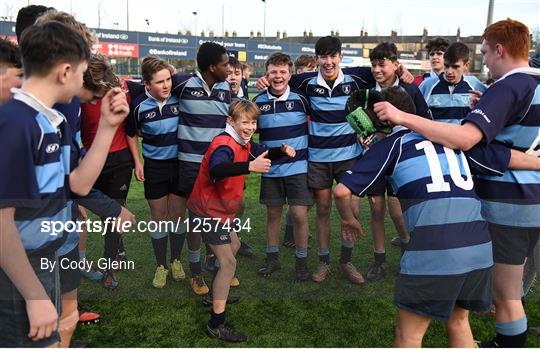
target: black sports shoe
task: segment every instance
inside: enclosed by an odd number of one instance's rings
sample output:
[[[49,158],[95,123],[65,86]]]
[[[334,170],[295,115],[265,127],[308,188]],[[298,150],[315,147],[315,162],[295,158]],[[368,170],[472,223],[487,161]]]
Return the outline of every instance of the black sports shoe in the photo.
[[[213,297],[211,294],[211,292],[210,292],[204,296],[203,297],[202,299],[203,305],[207,306],[211,306],[213,303]],[[227,298],[227,304],[233,304],[239,302],[240,298],[240,296],[232,295],[229,294]]]
[[[276,259],[269,259],[267,258],[262,266],[258,269],[258,274],[264,276],[269,276],[274,272],[278,270],[280,270],[280,264],[278,260]]]
[[[370,281],[375,282],[373,281],[378,281],[385,275],[386,269],[386,263],[374,262],[372,266],[367,275],[367,280]]]
[[[247,340],[247,337],[241,332],[236,330],[228,324],[224,324],[217,326],[219,327],[212,328],[208,322],[206,329],[209,336],[222,340],[232,342],[243,342]]]
[[[253,256],[253,252],[250,246],[245,243],[246,242],[241,241],[241,244],[239,250],[238,249],[238,254],[245,257],[251,257]]]
[[[311,279],[311,275],[309,271],[308,270],[307,262],[305,260],[299,263],[297,259],[295,266],[295,270],[296,280],[299,281],[306,281],[310,279]]]

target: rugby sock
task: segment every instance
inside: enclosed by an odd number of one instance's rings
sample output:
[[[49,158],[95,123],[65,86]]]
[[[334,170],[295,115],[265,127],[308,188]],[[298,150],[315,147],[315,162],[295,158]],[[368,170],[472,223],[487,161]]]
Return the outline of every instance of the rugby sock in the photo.
[[[295,249],[295,257],[298,258],[307,258],[307,247],[298,247],[298,245]]]
[[[513,348],[524,348],[526,343],[527,335],[527,318],[523,317],[522,319],[517,320],[503,323],[499,322],[496,323],[496,334],[495,341],[500,347]]]
[[[374,252],[374,261],[382,264],[386,262],[386,252],[384,251],[382,252]]]
[[[267,245],[266,252],[268,261],[269,260],[277,260],[278,258],[279,251],[279,247],[276,245]]]
[[[305,247],[299,247],[297,246],[295,250],[295,256],[296,264],[299,265],[303,265],[307,263],[307,248]]]
[[[330,260],[329,249],[325,248],[318,248],[318,255],[319,261],[329,265],[330,264]]]
[[[154,239],[156,238],[151,238],[153,248],[156,260],[157,266],[163,265],[166,269],[167,267],[166,259],[167,251],[167,237],[162,237],[164,238]]]
[[[202,271],[201,269],[200,256],[200,250],[197,250],[193,251],[188,249],[188,256],[190,272],[192,276],[195,275],[200,275]]]
[[[211,316],[209,324],[211,328],[216,328],[221,325],[225,323],[226,312],[225,311],[219,314],[214,313],[213,309],[212,311],[211,309]]]
[[[185,233],[181,234],[173,233],[169,233],[170,246],[171,258],[170,257],[171,262],[175,260],[180,260],[181,251],[182,251],[185,239]]]
[[[351,261],[353,248],[354,246],[354,242],[345,240],[346,239],[342,239],[341,253],[340,258],[340,264],[345,264]]]

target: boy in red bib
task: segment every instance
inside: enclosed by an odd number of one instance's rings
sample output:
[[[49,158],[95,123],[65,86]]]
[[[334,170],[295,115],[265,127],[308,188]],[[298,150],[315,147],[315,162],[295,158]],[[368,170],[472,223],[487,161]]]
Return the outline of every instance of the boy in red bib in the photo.
[[[236,266],[235,255],[241,245],[236,232],[242,224],[236,217],[240,210],[246,175],[251,172],[264,173],[269,171],[272,159],[278,159],[284,156],[295,157],[295,149],[284,144],[276,148],[269,148],[255,143],[250,140],[256,129],[257,119],[260,114],[258,107],[252,101],[234,100],[230,107],[225,131],[213,139],[203,159],[194,187],[187,204],[190,214],[191,229],[199,230],[205,242],[210,245],[218,260],[219,266],[214,273],[210,295],[205,301],[212,304],[211,318],[207,326],[208,333],[216,338],[228,341],[241,342],[247,339],[245,335],[225,324],[225,305],[239,300],[229,296],[230,280],[234,277]]]

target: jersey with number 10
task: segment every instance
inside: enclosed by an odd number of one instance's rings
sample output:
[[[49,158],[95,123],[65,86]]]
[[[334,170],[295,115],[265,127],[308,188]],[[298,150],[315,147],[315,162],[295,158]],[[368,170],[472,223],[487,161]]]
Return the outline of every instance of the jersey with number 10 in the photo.
[[[476,152],[472,161],[468,162],[464,153],[452,150],[431,142],[419,134],[400,132],[375,144],[340,181],[357,195],[361,195],[382,177],[387,176],[402,206],[404,218],[411,239],[401,261],[400,273],[410,275],[457,275],[492,266],[492,247],[487,225],[481,214],[481,203],[475,192],[472,173],[488,173],[501,175],[509,161],[509,150],[501,146],[500,153],[493,151],[489,157],[482,151]]]

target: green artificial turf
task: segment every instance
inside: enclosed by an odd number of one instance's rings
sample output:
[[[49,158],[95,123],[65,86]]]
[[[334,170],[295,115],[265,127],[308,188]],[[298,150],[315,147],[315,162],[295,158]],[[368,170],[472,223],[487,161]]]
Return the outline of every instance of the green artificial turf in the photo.
[[[253,258],[238,257],[238,276],[242,285],[232,292],[242,297],[240,302],[227,308],[227,319],[248,336],[248,341],[240,346],[255,347],[387,347],[393,344],[396,312],[392,299],[394,278],[398,265],[399,249],[390,245],[389,240],[396,234],[390,219],[386,219],[388,268],[386,277],[379,282],[353,286],[337,270],[340,243],[338,215],[334,208],[332,214],[332,244],[331,248],[332,274],[324,283],[305,282],[301,283],[294,282],[294,250],[279,246],[282,270],[267,278],[261,277],[255,273],[265,257],[265,208],[258,203],[260,176],[251,174],[247,179],[245,219],[249,219],[252,229],[242,233],[242,238],[256,251]],[[156,268],[149,238],[146,234],[135,232],[125,235],[124,241],[128,256],[135,264],[134,270],[118,272],[120,285],[116,291],[108,292],[99,284],[83,280],[79,293],[81,303],[100,313],[103,318],[99,324],[78,327],[73,339],[88,341],[91,346],[110,347],[203,347],[229,346],[228,344],[210,338],[203,332],[209,317],[209,308],[203,306],[199,297],[191,292],[187,280],[175,283],[170,277],[164,289],[155,289],[150,285]],[[361,221],[367,236],[354,247],[353,262],[363,274],[368,272],[373,257],[369,223],[369,209],[366,199],[362,199]],[[141,220],[150,220],[149,211],[144,197],[142,184],[133,181],[126,206]],[[471,315],[471,322],[475,338],[488,339],[494,332],[494,319]],[[424,347],[447,347],[443,323],[434,322],[424,338]],[[529,324],[540,325],[539,297],[533,293],[527,304]],[[102,256],[102,236],[89,234],[88,256],[94,260]],[[310,240],[309,261],[310,270],[314,270],[317,262],[314,220],[314,210],[310,211],[310,229],[314,237]],[[540,347],[539,337],[529,337],[528,346]],[[183,267],[188,271],[186,243],[182,256]],[[210,274],[205,271],[206,280],[210,282]]]
[[[252,174],[247,177],[245,196],[246,210],[243,219],[249,219],[252,230],[241,232],[242,239],[254,249],[255,256],[251,258],[237,257],[237,274],[241,284],[233,293],[241,296],[241,302],[227,307],[227,319],[248,336],[248,342],[240,344],[229,344],[208,337],[204,331],[211,309],[202,305],[201,298],[190,290],[188,280],[176,282],[169,277],[165,288],[157,290],[151,284],[156,267],[149,236],[145,233],[136,232],[125,235],[124,242],[129,259],[134,261],[135,269],[117,273],[120,284],[116,291],[107,291],[98,283],[93,283],[84,279],[78,293],[82,304],[101,314],[102,318],[98,324],[78,326],[73,339],[87,341],[93,347],[296,347],[391,347],[393,343],[397,312],[393,302],[393,287],[399,261],[399,249],[390,245],[390,239],[397,234],[389,217],[385,221],[388,270],[385,277],[379,282],[353,285],[342,276],[337,268],[340,251],[339,220],[335,206],[332,211],[331,276],[322,284],[311,282],[299,283],[294,281],[294,250],[280,246],[281,270],[266,279],[255,273],[265,258],[266,208],[259,204],[259,175]],[[353,263],[362,274],[366,274],[373,260],[373,246],[371,237],[369,205],[364,197],[361,201],[361,220],[366,238],[358,241],[353,253]],[[150,221],[150,216],[142,184],[132,180],[127,205],[139,220]],[[422,342],[425,347],[448,347],[443,323],[433,321]],[[471,323],[475,338],[482,340],[490,339],[495,329],[495,318],[478,317],[473,313]],[[540,325],[540,298],[534,290],[527,299],[526,309],[530,326]],[[318,262],[316,254],[315,208],[309,214],[311,238],[308,260],[310,271],[314,270]],[[103,242],[99,234],[89,235],[87,256],[95,260],[102,256]],[[188,276],[187,242],[183,249],[181,261]],[[527,346],[540,347],[540,337],[529,336]],[[210,273],[203,271],[208,283],[211,279]],[[250,94],[251,99],[257,94]]]

